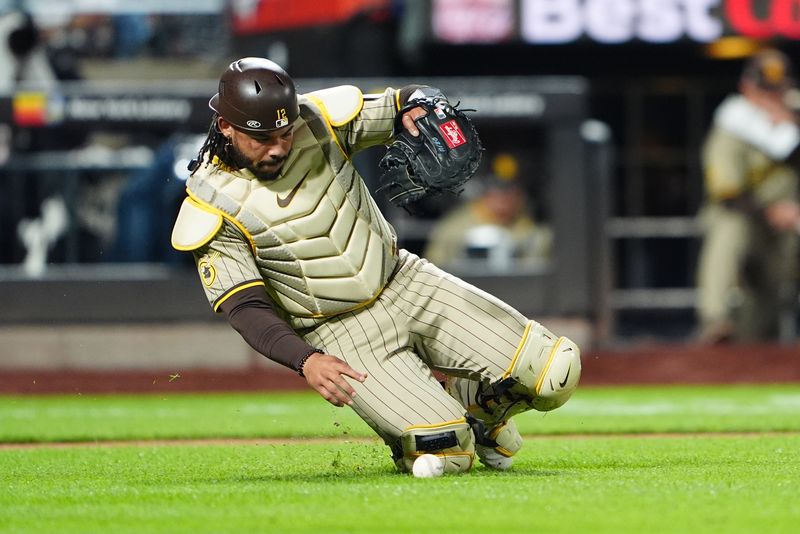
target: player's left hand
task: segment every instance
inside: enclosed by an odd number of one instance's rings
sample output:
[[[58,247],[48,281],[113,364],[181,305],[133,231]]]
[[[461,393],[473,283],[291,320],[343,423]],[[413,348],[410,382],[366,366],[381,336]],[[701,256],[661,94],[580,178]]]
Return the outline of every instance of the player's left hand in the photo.
[[[420,132],[419,131],[415,124],[415,120],[419,119],[427,114],[427,111],[421,107],[416,107],[411,109],[403,115],[401,121],[404,128],[414,137],[418,137]]]
[[[302,369],[308,384],[330,403],[338,407],[353,404],[353,399],[356,395],[354,388],[345,380],[346,376],[362,382],[367,379],[367,374],[355,370],[341,359],[333,355],[316,353],[310,356],[306,361]]]
[[[380,186],[376,191],[384,193],[393,204],[407,209],[414,203],[424,197],[450,192],[456,195],[461,192],[463,184],[473,176],[479,167],[483,148],[473,122],[464,112],[449,104],[442,95],[410,100],[397,116],[394,131],[394,136],[379,164],[381,171]]]

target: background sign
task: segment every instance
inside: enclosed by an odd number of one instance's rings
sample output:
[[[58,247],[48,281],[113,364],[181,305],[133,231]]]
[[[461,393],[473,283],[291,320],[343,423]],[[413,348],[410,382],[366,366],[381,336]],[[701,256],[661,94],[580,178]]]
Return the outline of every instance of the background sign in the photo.
[[[758,39],[800,39],[800,0],[476,0],[465,2],[450,0],[435,0],[432,6],[431,25],[434,40],[449,43],[500,43],[510,38],[533,44],[566,44],[588,40],[603,44],[620,44],[634,41],[657,44],[685,41],[708,43],[725,36],[740,36]]]

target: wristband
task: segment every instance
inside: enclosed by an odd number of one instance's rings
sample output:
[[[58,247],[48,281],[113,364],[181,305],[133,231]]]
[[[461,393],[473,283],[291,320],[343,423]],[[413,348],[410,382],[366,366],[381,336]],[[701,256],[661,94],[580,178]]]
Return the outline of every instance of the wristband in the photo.
[[[303,369],[307,361],[312,355],[317,353],[324,354],[323,350],[315,348],[310,351],[304,356],[302,358],[299,362],[297,369],[298,374],[302,377],[306,377],[303,372]]]

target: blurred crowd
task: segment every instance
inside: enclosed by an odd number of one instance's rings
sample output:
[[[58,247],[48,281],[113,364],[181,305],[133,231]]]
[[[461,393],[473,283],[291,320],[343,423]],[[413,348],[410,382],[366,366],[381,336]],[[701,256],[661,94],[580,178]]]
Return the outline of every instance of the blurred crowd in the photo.
[[[116,129],[66,132],[56,128],[28,128],[6,123],[0,125],[0,164],[7,164],[13,154],[16,159],[0,171],[4,194],[0,199],[2,238],[0,245],[0,263],[23,264],[29,274],[43,273],[45,262],[179,262],[183,259],[169,247],[168,237],[171,215],[182,194],[181,176],[184,171],[174,164],[185,157],[186,145],[196,148],[194,132],[179,131],[165,136],[162,132]],[[90,14],[59,11],[34,15],[18,8],[0,14],[0,63],[0,94],[10,95],[27,90],[54,92],[61,83],[90,79],[116,78],[126,70],[125,79],[145,78],[156,63],[213,64],[224,60],[224,28],[215,14],[194,15],[123,13]],[[153,77],[163,76],[165,68],[149,75]],[[47,207],[64,206],[55,211]],[[54,219],[53,213],[65,213]]]
[[[215,78],[233,56],[264,55],[288,66],[294,76],[394,75],[420,56],[422,3],[383,0],[324,3],[329,17],[338,20],[311,33],[278,26],[261,35],[247,25],[266,2],[219,2],[225,9],[216,13],[69,13],[57,10],[33,16],[22,8],[24,1],[0,14],[0,95],[12,95],[29,87],[48,91],[64,83],[82,80],[162,78]],[[697,339],[704,343],[777,338],[781,319],[797,304],[799,210],[797,146],[800,142],[797,114],[800,104],[792,59],[771,48],[745,62],[739,87],[716,109],[703,147],[697,147],[696,156],[705,176],[701,222],[704,234],[697,260]],[[41,275],[48,263],[145,262],[181,264],[189,260],[171,249],[167,235],[182,196],[187,164],[199,147],[204,133],[178,128],[173,132],[98,130],[65,133],[56,129],[22,127],[0,122],[0,264],[21,265],[30,275]],[[459,200],[433,210],[437,219],[416,251],[456,273],[534,271],[546,269],[558,244],[547,219],[542,168],[531,163],[523,145],[488,151],[478,176]],[[280,2],[292,24],[315,23],[313,2]],[[292,60],[289,49],[319,56],[314,66]],[[75,167],[67,155],[79,153],[87,165]]]

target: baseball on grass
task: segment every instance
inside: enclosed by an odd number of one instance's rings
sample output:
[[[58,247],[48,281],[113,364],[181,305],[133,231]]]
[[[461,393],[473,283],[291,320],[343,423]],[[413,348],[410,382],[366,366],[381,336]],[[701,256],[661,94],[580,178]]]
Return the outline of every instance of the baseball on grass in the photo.
[[[444,461],[440,458],[432,454],[422,454],[413,463],[412,471],[414,476],[420,478],[430,478],[442,476],[444,471]]]

